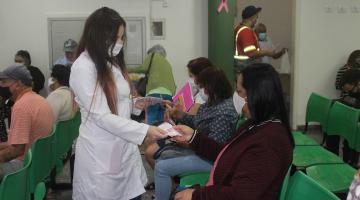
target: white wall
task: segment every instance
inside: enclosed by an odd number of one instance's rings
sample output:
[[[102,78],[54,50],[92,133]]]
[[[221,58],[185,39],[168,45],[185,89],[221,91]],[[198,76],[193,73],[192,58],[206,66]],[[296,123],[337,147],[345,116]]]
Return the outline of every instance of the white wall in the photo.
[[[166,20],[165,25],[165,40],[150,40],[151,45],[160,44],[164,46],[167,52],[167,58],[173,67],[173,72],[177,87],[179,88],[184,84],[188,77],[187,72],[186,65],[190,59],[202,56],[207,57],[208,53],[208,0],[164,0],[168,7],[163,7],[163,1],[152,1],[151,18],[158,19],[164,18]]]
[[[32,59],[32,64],[39,67],[47,77],[49,75],[48,66],[49,61],[48,42],[48,30],[47,17],[86,17],[96,9],[102,6],[107,6],[116,9],[122,16],[143,16],[149,19],[149,0],[134,0],[130,1],[124,0],[91,1],[83,0],[74,1],[70,0],[56,0],[52,1],[40,0],[31,1],[25,0],[19,0],[15,1],[2,1],[0,4],[0,25],[1,29],[0,34],[0,63],[1,69],[13,63],[14,55],[18,49],[25,49],[30,52]]]
[[[44,0],[18,0],[14,1],[0,1],[0,70],[10,65],[14,62],[14,55],[18,49],[25,49],[30,52],[32,59],[32,64],[39,67],[47,77],[49,76],[48,65],[49,61],[48,34],[48,29],[47,18],[52,17],[86,17],[96,9],[102,6],[107,6],[116,10],[123,16],[137,16],[146,17],[147,25],[146,29],[147,41],[146,47],[148,48],[157,43],[163,44],[168,53],[168,59],[174,67],[173,71],[175,76],[176,82],[179,87],[184,83],[187,78],[185,67],[189,59],[199,56],[207,56],[207,0],[181,0],[183,1],[171,0],[165,1],[168,5],[165,9],[162,6],[163,1],[139,0],[107,0],[99,1],[77,0],[54,0],[50,1]],[[150,41],[150,9],[152,18],[166,18],[166,39],[162,40]]]
[[[324,96],[331,98],[338,98],[338,92],[334,89],[334,84],[337,70],[345,63],[349,54],[355,49],[359,49],[360,39],[360,30],[358,23],[360,20],[360,14],[354,11],[354,5],[360,10],[360,2],[352,0],[344,0],[340,1],[332,0],[296,0],[295,9],[295,50],[294,83],[293,106],[293,126],[304,124],[307,100],[311,92],[316,92]]]

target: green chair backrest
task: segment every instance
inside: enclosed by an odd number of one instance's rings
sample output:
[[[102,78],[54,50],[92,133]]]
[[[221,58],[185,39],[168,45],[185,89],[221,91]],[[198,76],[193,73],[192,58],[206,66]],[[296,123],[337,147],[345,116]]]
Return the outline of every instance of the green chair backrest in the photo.
[[[357,125],[359,120],[360,114],[359,110],[356,109],[343,104],[338,102],[335,102],[331,108],[330,108],[328,120],[328,125],[326,131],[328,135],[339,135],[347,140],[351,148],[355,149],[356,145],[357,133],[358,126]],[[356,150],[360,151],[360,146]]]
[[[41,138],[34,142],[34,143],[31,148],[32,154],[32,163],[29,169],[29,185],[30,193],[34,193],[36,186],[38,183],[43,181],[49,176],[51,171],[54,167],[55,161],[53,154],[54,148],[53,149],[55,137],[54,132],[48,136]]]
[[[28,184],[28,171],[32,161],[32,152],[28,151],[24,160],[24,167],[21,169],[15,172],[5,175],[5,176],[2,181],[0,187],[0,200],[25,200],[30,199]]]
[[[242,116],[238,118],[236,122],[236,129],[238,129],[247,119],[243,116]]]
[[[282,184],[280,196],[280,200],[285,200],[286,198],[286,194],[288,186],[290,175],[290,173],[292,165],[291,164],[287,172]]]
[[[312,179],[304,174],[303,172],[299,171],[297,171],[291,178],[289,184],[286,194],[286,200],[340,200],[338,197],[326,189],[324,188]]]
[[[55,158],[56,160],[60,158],[68,152],[71,147],[73,143],[73,139],[72,130],[73,119],[68,119],[70,120],[62,121],[58,122],[56,125],[56,130],[54,134],[55,136]]]
[[[81,122],[81,114],[79,110],[75,115],[72,120],[73,121],[71,127],[71,131],[72,139],[74,140],[78,137],[79,133],[79,129]]]
[[[306,117],[305,121],[308,123],[309,122],[317,122],[321,124],[323,130],[326,130],[327,122],[327,118],[329,110],[332,104],[332,100],[329,99],[319,95],[315,93],[311,93],[311,94],[307,103],[306,113]]]

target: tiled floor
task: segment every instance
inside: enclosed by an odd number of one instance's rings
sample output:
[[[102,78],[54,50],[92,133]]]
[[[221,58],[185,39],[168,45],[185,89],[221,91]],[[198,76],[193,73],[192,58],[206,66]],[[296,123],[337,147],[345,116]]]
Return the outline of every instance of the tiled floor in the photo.
[[[53,191],[51,195],[48,195],[48,200],[55,200],[53,199],[60,200],[71,200],[72,191],[70,190],[56,190],[58,191]],[[70,181],[69,164],[66,164],[64,168],[63,173],[57,178],[57,182],[62,183],[69,183]],[[322,135],[319,129],[315,128],[309,128],[308,135],[315,139],[318,143],[321,143],[322,139]],[[143,157],[143,162],[145,166],[145,168],[147,172],[149,182],[153,182],[153,171],[147,163]],[[153,191],[148,191],[143,195],[142,199],[145,200],[152,200],[151,196],[153,195]]]
[[[55,190],[48,194],[46,199],[49,200],[71,200],[72,198],[72,191],[70,190]],[[69,164],[67,163],[64,167],[62,174],[57,177],[57,183],[70,183],[70,175]],[[143,160],[143,161],[148,177],[149,184],[151,182],[153,182],[153,171],[150,166],[149,166],[145,160],[143,155],[142,154]],[[154,191],[148,191],[142,196],[142,200],[151,200]]]

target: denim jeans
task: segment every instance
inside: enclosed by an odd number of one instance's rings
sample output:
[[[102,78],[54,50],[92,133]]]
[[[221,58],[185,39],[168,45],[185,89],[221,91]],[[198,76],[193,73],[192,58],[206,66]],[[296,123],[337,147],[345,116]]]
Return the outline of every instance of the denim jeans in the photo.
[[[164,117],[165,108],[160,104],[154,104],[156,105],[151,105],[147,107],[147,114],[146,118],[147,120],[147,124],[151,125],[157,122],[159,122],[163,121]],[[167,100],[172,101],[172,97],[170,95],[162,94],[151,94],[147,96],[162,98],[163,100]]]
[[[156,161],[154,172],[155,190],[155,195],[157,200],[166,200],[170,198],[172,186],[172,177],[178,175],[185,173],[196,172],[202,172],[211,171],[212,163],[199,157],[195,155],[188,155],[190,156],[185,156],[167,159],[163,160],[159,159]]]

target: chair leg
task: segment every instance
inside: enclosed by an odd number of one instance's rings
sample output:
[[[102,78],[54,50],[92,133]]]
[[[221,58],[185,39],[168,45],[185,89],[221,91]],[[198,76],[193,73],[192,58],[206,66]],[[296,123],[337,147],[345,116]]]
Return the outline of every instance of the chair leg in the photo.
[[[340,137],[336,135],[331,135],[326,137],[326,149],[327,149],[333,153],[337,155],[339,155],[339,147]]]
[[[306,122],[305,124],[304,135],[308,130],[308,122]]]
[[[73,179],[74,169],[75,155],[74,153],[72,156],[71,154],[70,161],[70,171],[71,179],[71,183],[73,183]]]

